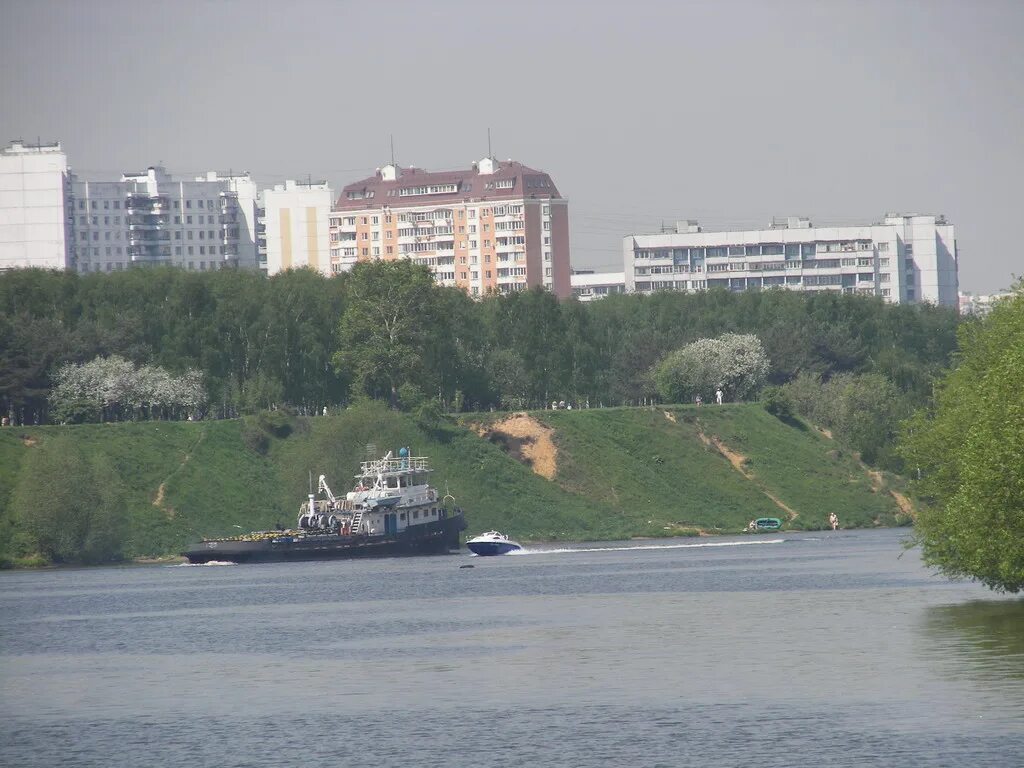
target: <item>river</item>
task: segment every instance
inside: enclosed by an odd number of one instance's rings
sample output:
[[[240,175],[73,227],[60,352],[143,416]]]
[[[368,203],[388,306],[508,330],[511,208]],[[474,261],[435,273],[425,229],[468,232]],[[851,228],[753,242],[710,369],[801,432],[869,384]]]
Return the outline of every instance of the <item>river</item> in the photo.
[[[533,547],[523,554],[492,558],[461,556],[244,566],[141,566],[0,573],[0,764],[7,766],[576,766],[1017,766],[1024,752],[1024,600],[1000,597],[975,584],[951,582],[923,568],[917,551],[901,548],[907,531],[884,530]]]

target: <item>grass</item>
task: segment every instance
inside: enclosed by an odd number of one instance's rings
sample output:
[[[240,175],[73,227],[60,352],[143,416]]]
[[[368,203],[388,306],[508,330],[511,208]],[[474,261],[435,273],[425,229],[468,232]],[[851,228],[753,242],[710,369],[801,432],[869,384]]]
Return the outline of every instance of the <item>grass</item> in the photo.
[[[156,557],[177,552],[196,538],[293,524],[300,503],[322,472],[338,496],[350,490],[353,476],[371,443],[377,455],[404,445],[432,460],[435,487],[449,491],[466,511],[471,533],[495,527],[523,540],[595,540],[717,532],[734,533],[755,517],[787,517],[767,494],[772,494],[799,513],[786,527],[821,528],[832,510],[846,527],[896,523],[897,506],[884,487],[878,492],[856,458],[802,423],[785,424],[756,406],[630,408],[533,412],[533,417],[552,428],[558,452],[556,477],[548,481],[467,426],[499,420],[504,414],[477,414],[427,429],[408,416],[367,401],[325,418],[291,419],[292,433],[252,442],[257,420],[128,423],[3,429],[0,438],[0,559],[20,563],[35,553],[12,543],[30,509],[13,509],[14,491],[30,477],[47,477],[51,488],[21,488],[20,498],[31,497],[44,504],[66,482],[45,472],[58,436],[72,440],[76,449],[111,468],[130,520],[125,551],[132,556]],[[700,436],[716,436],[728,449],[746,456],[747,478]]]

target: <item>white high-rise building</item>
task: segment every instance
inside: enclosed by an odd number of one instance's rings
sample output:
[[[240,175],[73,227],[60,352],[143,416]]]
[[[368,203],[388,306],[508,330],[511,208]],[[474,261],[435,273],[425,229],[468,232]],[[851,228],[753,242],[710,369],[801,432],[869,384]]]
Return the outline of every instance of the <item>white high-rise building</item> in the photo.
[[[135,265],[169,265],[200,271],[229,267],[256,268],[256,186],[248,175],[221,177],[212,172],[191,181],[174,180],[162,167],[150,167],[144,172],[123,174],[119,181],[81,181],[73,177],[71,193],[74,268],[81,272],[116,271]]]
[[[22,141],[16,141],[0,151],[0,270],[27,267],[66,269],[71,258],[68,247],[68,219],[69,171],[66,156],[59,143],[30,145]]]
[[[626,291],[646,293],[662,290],[689,291],[720,287],[734,292],[775,287],[806,291],[826,290],[880,296],[891,302],[928,302],[956,308],[958,301],[958,267],[954,227],[941,216],[889,214],[882,222],[860,226],[816,227],[806,218],[791,218],[760,230],[726,231],[704,231],[696,221],[679,222],[674,233],[625,236],[623,246]]]
[[[309,267],[331,275],[329,216],[332,203],[332,192],[327,182],[299,182],[288,180],[284,184],[262,191],[262,232],[260,236],[265,243],[265,270],[270,275],[287,269]]]

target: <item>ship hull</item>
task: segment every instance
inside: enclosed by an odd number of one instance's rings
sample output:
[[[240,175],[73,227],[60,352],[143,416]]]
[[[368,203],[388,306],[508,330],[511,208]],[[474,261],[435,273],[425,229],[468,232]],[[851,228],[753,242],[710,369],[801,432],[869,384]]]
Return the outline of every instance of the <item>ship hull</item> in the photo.
[[[460,513],[436,521],[410,527],[398,533],[380,536],[349,536],[311,533],[295,534],[283,533],[277,536],[251,541],[229,539],[211,540],[200,542],[182,553],[193,565],[211,562],[257,563],[445,554],[459,549],[459,533],[467,527],[464,518]]]

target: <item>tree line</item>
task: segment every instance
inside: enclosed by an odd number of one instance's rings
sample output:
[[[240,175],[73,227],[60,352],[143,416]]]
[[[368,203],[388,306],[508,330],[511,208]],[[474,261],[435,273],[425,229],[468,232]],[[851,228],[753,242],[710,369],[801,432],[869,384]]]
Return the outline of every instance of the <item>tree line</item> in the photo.
[[[53,389],[71,374],[67,367],[115,356],[138,367],[167,391],[184,392],[180,377],[202,378],[206,399],[199,407],[193,393],[155,409],[138,393],[130,405],[98,414],[103,418],[177,417],[201,407],[204,417],[225,417],[281,406],[310,414],[361,397],[385,399],[395,407],[416,408],[430,401],[445,411],[543,408],[554,400],[601,405],[625,405],[691,394],[688,388],[667,386],[656,374],[685,362],[684,348],[700,340],[732,334],[756,334],[767,358],[766,384],[779,386],[803,382],[790,401],[798,411],[821,409],[806,396],[807,382],[825,384],[843,376],[875,375],[908,407],[926,403],[935,377],[947,368],[956,345],[957,315],[953,310],[925,305],[889,305],[876,298],[830,293],[766,292],[620,295],[589,303],[562,301],[541,289],[474,300],[458,289],[436,286],[428,270],[404,261],[359,264],[352,272],[329,277],[304,268],[268,277],[243,270],[198,273],[158,267],[103,275],[20,269],[0,274],[0,410],[16,423],[50,423],[96,416],[95,409],[54,407]],[[726,391],[726,399],[755,396],[752,391]]]

